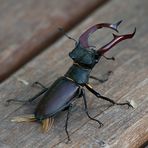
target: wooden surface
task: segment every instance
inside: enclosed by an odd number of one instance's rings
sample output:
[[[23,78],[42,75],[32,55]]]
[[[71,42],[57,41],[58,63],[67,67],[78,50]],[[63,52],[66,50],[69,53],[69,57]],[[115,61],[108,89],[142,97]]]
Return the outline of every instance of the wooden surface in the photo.
[[[47,47],[56,40],[62,35],[57,28],[62,26],[65,30],[69,30],[77,24],[99,6],[106,1],[100,0],[85,0],[85,2],[77,0],[62,0],[59,4],[58,0],[24,0],[26,1],[20,0],[15,0],[11,1],[2,1],[0,7],[0,17],[1,21],[0,26],[0,65],[1,69],[0,74],[0,82],[5,79],[9,76],[15,71],[35,56]]]
[[[92,116],[104,123],[103,127],[98,129],[97,123],[89,120],[85,114],[83,108],[83,102],[81,98],[76,101],[76,105],[71,114],[68,130],[69,130],[72,141],[72,143],[68,145],[64,143],[67,137],[64,130],[65,118],[65,112],[60,113],[55,120],[54,126],[46,135],[41,132],[40,124],[36,123],[14,123],[10,122],[11,118],[15,116],[33,113],[36,103],[26,106],[27,105],[13,104],[8,107],[4,106],[6,100],[15,98],[25,100],[40,91],[40,88],[32,88],[31,85],[34,81],[39,81],[47,86],[48,86],[58,77],[64,74],[68,68],[72,63],[71,59],[68,57],[68,53],[73,49],[74,43],[65,37],[56,42],[47,50],[34,59],[4,82],[0,87],[0,147],[9,148],[23,147],[24,148],[45,148],[50,147],[65,148],[69,147],[78,148],[91,148],[89,147],[98,148],[120,148],[137,148],[139,147],[148,141],[148,41],[147,43],[148,37],[147,31],[148,21],[147,17],[148,11],[148,1],[146,0],[141,1],[137,0],[134,1],[130,0],[120,1],[122,0],[113,0],[97,10],[85,20],[67,34],[77,39],[84,30],[95,23],[106,22],[115,22],[122,19],[124,20],[120,27],[121,33],[127,33],[133,31],[133,27],[137,27],[137,32],[134,39],[122,42],[108,53],[107,56],[115,56],[116,60],[115,62],[107,61],[103,58],[93,71],[92,74],[99,77],[109,70],[113,70],[113,73],[108,81],[101,85],[94,81],[90,81],[94,88],[103,95],[107,96],[119,102],[124,102],[127,100],[134,100],[138,107],[134,109],[123,106],[111,106],[108,102],[98,99],[87,91],[87,98],[89,106],[89,111]],[[107,41],[108,39],[107,35],[112,32],[98,32],[90,39],[92,43],[99,45]],[[19,81],[21,79],[27,81],[30,85],[25,85]]]

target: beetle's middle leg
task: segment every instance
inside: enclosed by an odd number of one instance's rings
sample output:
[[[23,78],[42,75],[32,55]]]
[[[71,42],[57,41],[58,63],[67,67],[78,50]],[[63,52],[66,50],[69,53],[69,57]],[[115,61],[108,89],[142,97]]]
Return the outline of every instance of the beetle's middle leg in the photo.
[[[108,71],[107,73],[103,75],[103,78],[98,78],[94,76],[90,76],[89,78],[96,80],[101,83],[102,83],[106,82],[109,78],[109,77],[113,72],[112,71]],[[113,57],[106,57],[104,54],[103,57],[107,60],[113,60],[114,62],[115,58]]]
[[[111,99],[107,97],[103,96],[99,93],[94,90],[89,84],[87,84],[85,85],[87,89],[91,92],[97,97],[105,100],[110,102],[114,105],[128,105],[130,107],[134,107],[128,102],[122,103],[118,103]]]
[[[97,122],[98,124],[99,122],[100,127],[103,126],[103,123],[102,123],[98,120],[90,116],[88,110],[86,98],[85,91],[86,90],[82,89],[82,95],[84,102],[85,112],[90,119]]]

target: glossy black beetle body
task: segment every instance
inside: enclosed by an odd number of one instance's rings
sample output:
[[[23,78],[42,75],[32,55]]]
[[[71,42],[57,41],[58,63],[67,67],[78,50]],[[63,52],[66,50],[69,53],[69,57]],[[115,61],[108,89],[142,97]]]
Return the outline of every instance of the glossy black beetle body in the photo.
[[[99,49],[97,50],[93,49],[93,46],[88,45],[88,38],[90,34],[103,27],[109,28],[114,30],[114,31],[118,32],[117,28],[121,22],[122,21],[120,21],[115,24],[101,23],[103,24],[97,24],[91,27],[85,32],[80,36],[79,41],[76,45],[76,46],[73,51],[69,53],[70,58],[74,61],[73,65],[69,68],[65,75],[59,78],[48,88],[44,87],[43,91],[42,91],[34,97],[28,100],[30,102],[34,100],[39,96],[44,93],[45,93],[38,105],[36,109],[34,114],[36,120],[40,121],[53,117],[61,111],[66,110],[68,111],[67,116],[65,127],[66,132],[68,137],[68,142],[70,139],[67,129],[70,108],[74,99],[79,97],[83,97],[85,109],[85,111],[87,115],[90,119],[95,121],[99,123],[101,127],[102,123],[101,122],[91,117],[88,112],[87,103],[85,95],[85,91],[84,88],[86,88],[91,92],[97,97],[101,98],[110,102],[113,104],[122,105],[127,105],[131,106],[128,102],[126,103],[117,103],[114,101],[106,97],[101,95],[92,88],[88,83],[90,76],[91,71],[93,68],[99,61],[102,56],[109,60],[114,58],[108,58],[104,56],[104,53],[108,51],[111,48],[118,43],[123,40],[128,39],[133,37],[136,31],[136,29],[133,33],[124,35],[117,35],[113,34],[113,40]],[[8,100],[8,102],[13,101],[21,101],[19,100]]]
[[[68,79],[64,77],[60,77],[54,82],[44,95],[37,107],[35,111],[35,116],[37,120],[41,121],[46,118],[54,116],[56,114],[64,109],[69,106],[69,105],[73,99],[73,98],[77,97],[79,90],[79,86],[75,83]]]

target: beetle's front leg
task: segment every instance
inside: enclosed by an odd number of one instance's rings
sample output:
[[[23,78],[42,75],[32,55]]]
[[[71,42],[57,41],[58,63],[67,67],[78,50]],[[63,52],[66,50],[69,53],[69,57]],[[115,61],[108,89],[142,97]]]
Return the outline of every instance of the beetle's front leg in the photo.
[[[122,103],[118,103],[111,99],[107,97],[103,96],[99,93],[94,90],[89,84],[87,84],[85,85],[87,89],[91,92],[97,97],[105,100],[110,102],[114,105],[128,105],[130,107],[134,107],[128,102]]]
[[[106,82],[109,78],[109,77],[113,72],[112,71],[108,71],[107,73],[103,75],[103,78],[98,78],[94,76],[90,76],[89,78],[96,80],[100,83],[102,83]]]
[[[103,57],[107,60],[111,60],[115,61],[115,57],[106,57],[104,54]]]

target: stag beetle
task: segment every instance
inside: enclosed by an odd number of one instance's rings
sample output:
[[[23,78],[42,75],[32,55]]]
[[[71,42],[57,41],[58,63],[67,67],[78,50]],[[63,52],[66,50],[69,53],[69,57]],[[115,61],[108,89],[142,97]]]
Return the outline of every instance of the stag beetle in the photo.
[[[85,112],[88,117],[92,120],[96,121],[100,126],[100,128],[103,124],[98,120],[90,116],[88,109],[85,93],[85,88],[87,89],[97,97],[105,100],[117,105],[126,105],[130,106],[132,105],[128,102],[122,103],[118,103],[104,96],[103,96],[91,87],[92,86],[88,83],[90,76],[90,74],[95,65],[99,62],[100,58],[103,56],[108,60],[114,59],[112,58],[108,58],[104,56],[105,53],[114,46],[121,41],[132,38],[136,31],[136,27],[134,31],[134,32],[130,34],[120,35],[113,34],[113,39],[107,44],[97,50],[94,49],[93,46],[89,45],[88,41],[88,37],[94,32],[98,29],[105,27],[105,28],[109,28],[117,32],[118,32],[118,28],[119,24],[123,21],[120,21],[114,24],[105,23],[97,24],[91,27],[83,33],[80,37],[78,43],[75,39],[76,45],[74,49],[69,53],[70,58],[73,60],[73,64],[68,70],[64,76],[62,76],[55,81],[49,88],[44,87],[41,83],[37,82],[35,83],[42,86],[43,88],[44,89],[35,96],[26,101],[13,99],[9,100],[6,101],[9,102],[13,101],[26,102],[31,102],[37,98],[44,93],[45,93],[38,104],[33,115],[34,116],[27,116],[23,118],[16,118],[12,121],[38,121],[43,123],[43,127],[46,131],[49,125],[49,119],[56,116],[58,113],[64,110],[67,110],[67,116],[65,126],[65,130],[67,135],[68,141],[70,141],[70,137],[67,129],[70,110],[72,106],[73,101],[77,98],[78,98],[82,97],[84,102]]]

